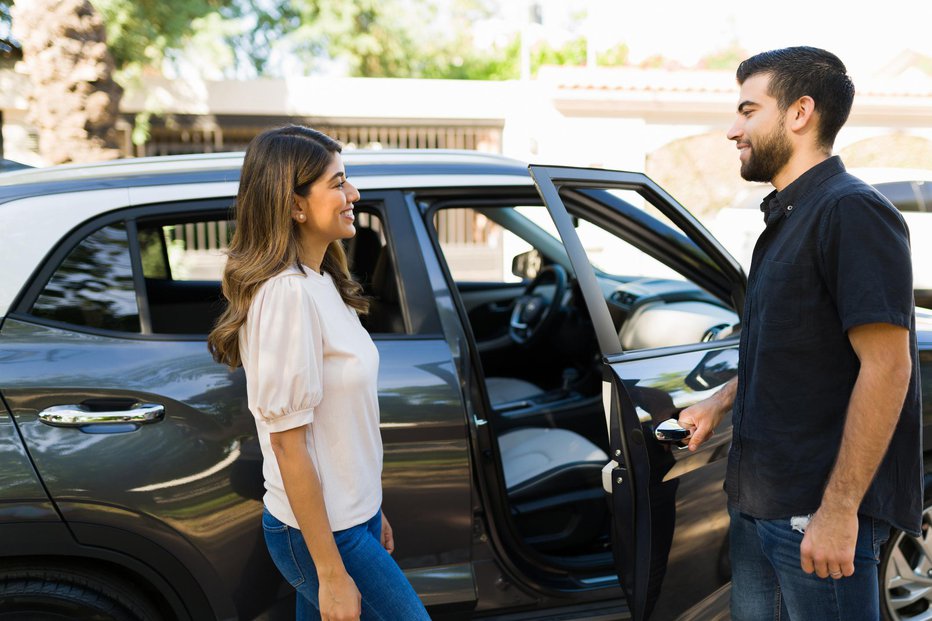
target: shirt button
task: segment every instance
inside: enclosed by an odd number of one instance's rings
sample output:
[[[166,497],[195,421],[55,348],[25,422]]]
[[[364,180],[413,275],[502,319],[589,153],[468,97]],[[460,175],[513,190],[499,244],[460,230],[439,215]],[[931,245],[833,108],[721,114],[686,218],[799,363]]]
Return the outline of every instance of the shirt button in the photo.
[[[793,205],[788,205],[786,209],[788,211],[792,211],[794,207]]]

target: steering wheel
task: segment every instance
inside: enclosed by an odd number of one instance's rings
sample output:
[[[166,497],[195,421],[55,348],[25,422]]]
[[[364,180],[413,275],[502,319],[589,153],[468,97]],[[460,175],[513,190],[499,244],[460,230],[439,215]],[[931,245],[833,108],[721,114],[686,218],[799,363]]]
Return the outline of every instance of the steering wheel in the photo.
[[[509,326],[509,336],[517,344],[527,346],[554,327],[556,318],[567,288],[568,276],[565,269],[557,263],[543,267],[526,288],[522,295],[516,300],[511,314]],[[540,285],[553,280],[554,291],[551,299],[535,291]]]

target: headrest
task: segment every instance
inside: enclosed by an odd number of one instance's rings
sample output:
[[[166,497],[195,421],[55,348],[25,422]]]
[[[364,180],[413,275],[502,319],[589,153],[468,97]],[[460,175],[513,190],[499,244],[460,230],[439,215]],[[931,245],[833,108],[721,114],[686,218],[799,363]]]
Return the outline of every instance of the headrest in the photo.
[[[347,243],[347,254],[350,271],[365,287],[373,280],[376,263],[382,248],[379,233],[370,228],[358,228],[355,236],[349,239]]]
[[[391,255],[389,248],[386,246],[381,252],[376,262],[372,277],[371,285],[371,294],[383,302],[390,304],[400,304],[400,297],[398,291],[398,285]]]

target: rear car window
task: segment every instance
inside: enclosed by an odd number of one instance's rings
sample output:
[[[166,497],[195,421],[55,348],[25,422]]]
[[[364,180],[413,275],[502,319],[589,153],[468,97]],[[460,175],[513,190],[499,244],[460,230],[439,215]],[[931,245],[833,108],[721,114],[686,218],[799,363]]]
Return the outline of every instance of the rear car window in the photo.
[[[927,211],[932,212],[932,182],[920,181],[922,182],[918,182],[919,189],[924,201],[924,210]]]
[[[919,212],[923,210],[921,196],[912,182],[906,181],[879,183],[873,186],[890,200],[899,211],[904,212]]]
[[[145,278],[170,279],[174,281],[221,281],[226,261],[226,252],[235,230],[235,222],[226,218],[204,216],[179,222],[140,224],[139,237],[142,265]]]
[[[123,222],[101,228],[87,237],[72,250],[53,274],[33,305],[30,312],[34,317],[64,322],[85,327],[139,333],[140,327],[127,233]]]

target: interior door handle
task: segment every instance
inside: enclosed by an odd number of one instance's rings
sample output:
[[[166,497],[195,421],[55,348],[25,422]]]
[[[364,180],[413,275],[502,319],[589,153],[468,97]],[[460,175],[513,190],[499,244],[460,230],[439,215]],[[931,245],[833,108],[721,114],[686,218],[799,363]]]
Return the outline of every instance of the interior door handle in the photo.
[[[93,410],[82,404],[52,406],[39,413],[39,418],[42,422],[52,426],[61,427],[80,427],[88,425],[108,425],[145,424],[157,422],[164,418],[164,406],[150,403],[135,403],[127,409],[113,410]]]

